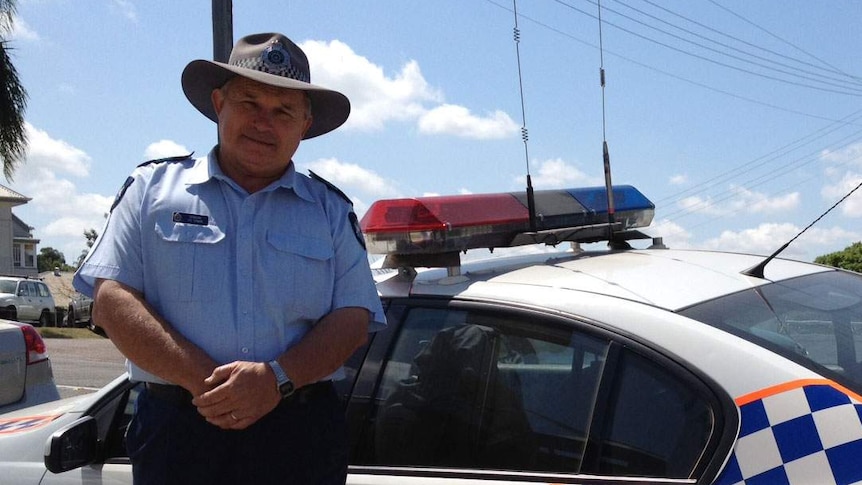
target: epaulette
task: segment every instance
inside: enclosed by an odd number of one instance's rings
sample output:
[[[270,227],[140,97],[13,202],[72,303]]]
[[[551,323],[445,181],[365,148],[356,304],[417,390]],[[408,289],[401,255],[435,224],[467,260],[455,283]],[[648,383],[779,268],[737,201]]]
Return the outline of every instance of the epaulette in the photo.
[[[191,154],[163,158],[151,160],[142,163],[137,166],[142,167],[147,166],[152,164],[163,163],[167,163],[178,162],[188,160],[192,158],[194,152],[190,153]]]
[[[309,169],[309,173],[312,178],[324,184],[328,189],[332,191],[338,195],[346,201],[352,206],[353,202],[346,194],[333,184],[315,173]]]

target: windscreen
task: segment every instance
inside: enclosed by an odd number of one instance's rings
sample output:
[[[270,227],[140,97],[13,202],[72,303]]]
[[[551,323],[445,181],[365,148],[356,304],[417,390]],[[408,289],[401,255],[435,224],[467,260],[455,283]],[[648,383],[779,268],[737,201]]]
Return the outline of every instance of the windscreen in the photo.
[[[857,392],[862,393],[862,296],[862,275],[843,271],[830,271],[773,283],[696,305],[679,312],[688,317],[725,330],[785,356],[835,380]]]

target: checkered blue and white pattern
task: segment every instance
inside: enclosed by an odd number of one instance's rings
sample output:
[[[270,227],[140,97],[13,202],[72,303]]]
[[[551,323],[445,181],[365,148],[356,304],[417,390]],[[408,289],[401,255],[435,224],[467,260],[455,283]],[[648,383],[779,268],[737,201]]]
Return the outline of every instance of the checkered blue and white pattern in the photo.
[[[741,406],[741,429],[734,451],[725,469],[714,485],[803,485],[846,485],[862,483],[862,404],[829,384],[802,386],[767,396]]]
[[[52,416],[38,416],[19,418],[0,419],[0,435],[5,434],[9,434],[32,430],[46,425],[60,417],[60,415],[54,415]]]

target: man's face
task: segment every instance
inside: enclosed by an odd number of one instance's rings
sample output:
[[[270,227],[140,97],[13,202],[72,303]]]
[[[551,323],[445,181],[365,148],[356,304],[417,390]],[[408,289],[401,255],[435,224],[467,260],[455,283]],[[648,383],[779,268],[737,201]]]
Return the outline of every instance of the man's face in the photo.
[[[219,143],[219,160],[224,173],[250,192],[261,189],[280,177],[288,167],[300,141],[312,123],[307,96],[301,91],[274,87],[241,77],[235,77],[222,88],[213,91],[212,100],[218,119]]]

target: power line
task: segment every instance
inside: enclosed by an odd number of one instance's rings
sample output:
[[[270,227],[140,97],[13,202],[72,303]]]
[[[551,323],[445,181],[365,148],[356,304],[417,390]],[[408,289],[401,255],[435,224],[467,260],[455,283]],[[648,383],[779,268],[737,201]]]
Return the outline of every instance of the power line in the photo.
[[[762,31],[774,38],[796,49],[837,72],[844,74],[855,79],[859,79],[858,77],[847,74],[825,61],[790,42],[764,28],[733,11],[725,7],[713,0],[707,0],[711,3],[720,8],[726,11],[732,15]]]
[[[649,0],[641,0],[641,1],[670,14],[712,32],[740,43],[782,58],[808,66],[818,68],[816,65],[800,59],[786,55],[781,53],[752,43],[726,33],[673,11],[654,2]],[[841,75],[859,82],[859,77],[850,75],[822,61],[828,68],[818,67],[823,71]],[[777,38],[775,35],[770,33],[761,27],[710,0],[719,7],[742,19],[747,23],[751,24]],[[802,49],[792,44],[789,45],[803,52]],[[618,0],[621,4],[622,0]]]
[[[686,50],[652,38],[610,22],[604,20],[604,23],[626,33],[682,54],[733,70],[759,77],[791,85],[827,92],[851,96],[862,96],[862,88],[856,93],[807,84],[753,71],[723,62],[695,53]],[[594,15],[580,9],[561,0],[553,0],[557,3],[576,12],[595,19]],[[714,49],[697,44],[670,33],[662,31],[664,33],[688,43],[692,43],[706,49],[718,52]],[[613,12],[655,30],[661,30],[643,23],[614,11]],[[773,68],[737,58],[739,60],[775,71],[778,71]],[[816,80],[822,84],[833,85],[835,84]],[[728,54],[721,53],[730,57],[736,58]],[[595,3],[590,0],[584,0],[591,3]]]
[[[675,74],[605,48],[604,52],[641,67],[680,81],[730,97],[776,110],[809,118],[832,122],[839,121],[833,118],[784,107],[727,91],[716,87]],[[519,12],[519,17],[547,30],[555,33],[587,47],[599,50],[597,45],[531,17]],[[488,3],[508,12],[512,13],[511,9],[492,0],[484,0]]]
[[[793,69],[801,73],[817,76],[821,76],[840,83],[847,83],[853,85],[852,89],[862,84],[856,78],[843,79],[849,77],[843,74],[841,78],[824,75],[823,72],[833,72],[811,65],[822,72],[814,72],[771,59],[764,56],[752,53],[713,39],[701,34],[672,23],[656,16],[627,4],[620,0],[616,1],[623,6],[651,19],[695,37],[715,44],[726,49],[789,69]],[[780,73],[818,82],[825,82],[818,79],[772,67],[744,59],[678,36],[625,15],[606,7],[605,9],[646,27],[677,39],[731,58]],[[740,42],[745,42],[682,16],[662,7],[658,7],[663,10],[709,30],[726,36]],[[826,83],[840,87],[847,87],[840,84]],[[759,49],[755,44],[745,43]],[[642,0],[648,3],[653,4],[647,0]]]

